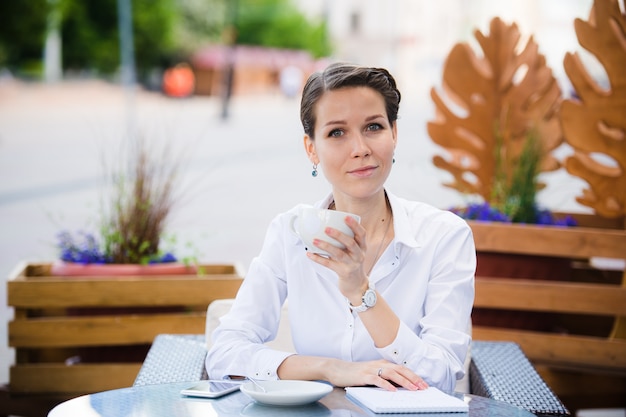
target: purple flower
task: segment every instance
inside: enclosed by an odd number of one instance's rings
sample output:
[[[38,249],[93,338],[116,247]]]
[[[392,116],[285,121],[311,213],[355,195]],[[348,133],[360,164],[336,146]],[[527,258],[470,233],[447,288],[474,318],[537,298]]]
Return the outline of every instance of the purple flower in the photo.
[[[172,253],[168,252],[156,258],[150,259],[148,263],[150,264],[165,263],[177,262],[177,259]]]
[[[111,259],[104,251],[98,239],[92,234],[80,231],[74,236],[69,232],[63,231],[57,234],[57,247],[59,250],[59,258],[66,262],[86,264],[106,264],[113,263]],[[169,252],[162,255],[155,256],[154,258],[149,260],[149,263],[177,262],[177,258]]]
[[[60,257],[63,261],[87,264],[90,263],[102,263],[106,262],[106,256],[101,252],[99,243],[93,235],[83,232],[79,232],[78,235],[81,239],[75,239],[68,231],[64,231],[57,234],[57,246],[60,251]]]
[[[511,219],[507,215],[492,207],[487,203],[474,203],[464,207],[458,207],[450,209],[450,211],[467,220],[489,221],[493,221],[510,223]]]
[[[489,221],[511,223],[511,218],[502,212],[486,203],[474,203],[470,204],[466,207],[454,207],[449,210],[466,220]],[[535,220],[534,224],[542,225],[565,226],[569,227],[577,225],[576,221],[569,215],[564,218],[557,218],[548,210],[535,208]]]
[[[160,262],[165,263],[172,262],[176,262],[177,260],[177,259],[173,254],[168,252],[169,253],[166,253],[161,257]]]

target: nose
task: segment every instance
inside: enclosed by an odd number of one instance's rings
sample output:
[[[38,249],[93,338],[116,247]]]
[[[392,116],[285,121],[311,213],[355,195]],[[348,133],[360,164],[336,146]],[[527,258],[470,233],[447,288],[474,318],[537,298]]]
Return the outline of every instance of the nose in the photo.
[[[365,137],[362,133],[360,133],[353,136],[353,144],[352,157],[362,157],[370,155],[371,151],[368,145],[367,141]]]

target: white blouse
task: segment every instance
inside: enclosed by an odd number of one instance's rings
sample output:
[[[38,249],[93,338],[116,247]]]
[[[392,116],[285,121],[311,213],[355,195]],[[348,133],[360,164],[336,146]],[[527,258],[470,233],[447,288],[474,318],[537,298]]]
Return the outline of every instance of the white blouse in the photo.
[[[277,216],[269,226],[261,253],[252,262],[231,310],[212,334],[212,346],[207,356],[206,365],[210,378],[219,379],[234,374],[262,379],[277,379],[277,369],[284,359],[293,353],[274,350],[263,344],[275,338],[283,303],[289,296],[289,320],[294,346],[298,354],[336,358],[348,361],[365,361],[383,359],[409,367],[429,384],[446,391],[452,391],[457,380],[465,374],[463,364],[471,339],[467,331],[474,298],[475,248],[470,226],[458,216],[423,203],[410,201],[388,194],[393,214],[395,238],[378,260],[370,275],[380,297],[384,298],[400,319],[401,325],[395,340],[388,346],[378,349],[356,313],[349,311],[347,299],[339,292],[336,273],[308,259],[303,244],[289,227],[290,218],[297,212],[298,207]],[[327,207],[333,199],[332,195],[317,203],[315,207]]]

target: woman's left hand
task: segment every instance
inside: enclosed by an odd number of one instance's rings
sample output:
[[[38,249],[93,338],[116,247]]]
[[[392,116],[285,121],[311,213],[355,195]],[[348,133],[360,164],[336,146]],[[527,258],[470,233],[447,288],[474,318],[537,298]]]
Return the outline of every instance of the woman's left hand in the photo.
[[[362,362],[350,362],[338,360],[328,360],[329,364],[326,369],[326,379],[334,385],[342,387],[349,386],[354,386],[373,385],[391,391],[395,391],[399,386],[409,390],[418,390],[425,389],[429,386],[421,377],[403,365],[395,364],[382,359],[381,360]]]

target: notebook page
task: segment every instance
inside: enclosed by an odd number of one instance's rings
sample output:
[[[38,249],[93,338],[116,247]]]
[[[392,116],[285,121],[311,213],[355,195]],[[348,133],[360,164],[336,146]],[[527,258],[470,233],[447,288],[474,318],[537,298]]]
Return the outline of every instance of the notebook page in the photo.
[[[447,394],[434,387],[430,387],[425,390],[412,391],[401,389],[395,391],[388,391],[380,388],[366,387],[347,387],[346,392],[347,396],[376,413],[400,413],[439,412],[469,412],[469,407],[463,400]]]

